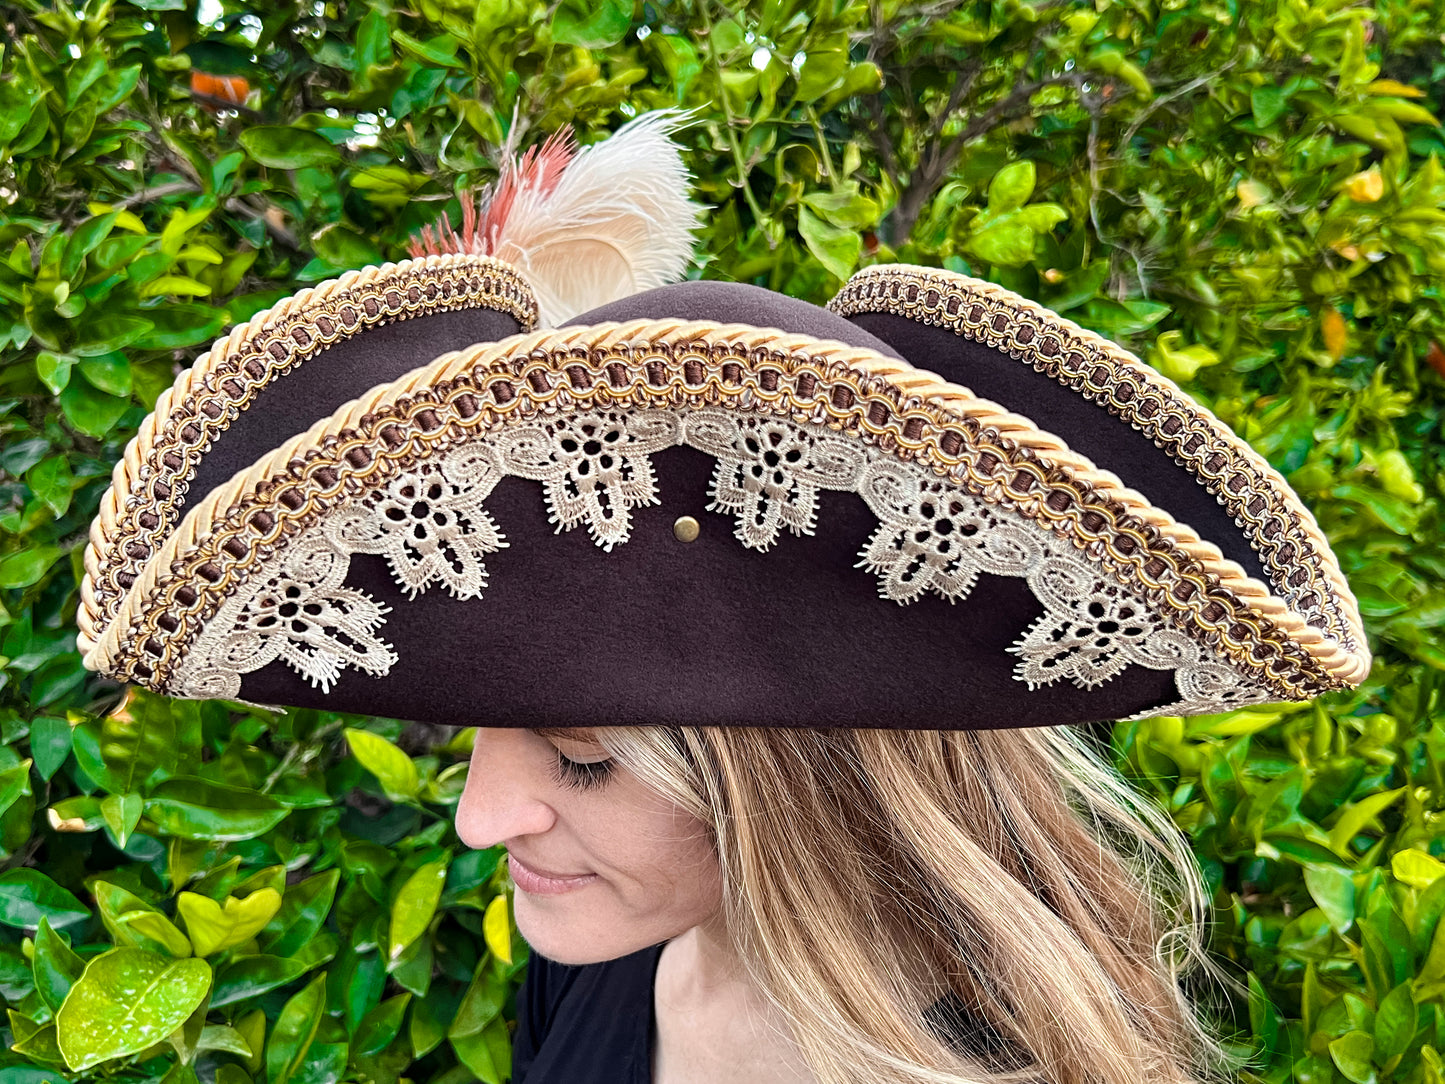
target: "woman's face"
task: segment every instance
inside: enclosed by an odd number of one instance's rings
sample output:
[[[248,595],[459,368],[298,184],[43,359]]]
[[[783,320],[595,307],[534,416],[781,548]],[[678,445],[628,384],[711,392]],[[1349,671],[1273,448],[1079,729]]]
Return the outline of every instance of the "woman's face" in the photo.
[[[720,869],[704,825],[609,759],[606,750],[583,730],[549,731],[482,727],[477,730],[467,782],[457,813],[457,833],[468,846],[480,849],[505,844],[517,890],[513,904],[517,927],[529,945],[544,956],[569,965],[615,959],[674,937],[713,916],[721,904]],[[545,873],[590,876],[559,892],[548,892],[527,876],[526,867]],[[581,765],[574,769],[558,757]]]

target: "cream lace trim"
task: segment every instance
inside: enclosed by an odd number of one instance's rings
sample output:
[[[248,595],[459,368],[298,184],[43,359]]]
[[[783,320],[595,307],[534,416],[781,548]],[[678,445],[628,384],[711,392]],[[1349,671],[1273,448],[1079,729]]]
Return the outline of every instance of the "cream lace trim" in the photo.
[[[981,573],[1025,578],[1045,611],[1008,650],[1019,657],[1013,675],[1032,689],[1066,679],[1084,690],[1103,684],[1133,665],[1174,672],[1181,700],[1145,714],[1195,714],[1274,699],[1272,692],[1216,660],[1141,598],[1089,563],[1063,539],[888,453],[858,446],[822,428],[713,408],[695,411],[586,412],[522,426],[468,443],[391,479],[383,488],[341,505],[289,546],[279,568],[230,597],[203,631],[178,670],[175,692],[188,697],[239,698],[242,676],[279,658],[315,686],[327,691],[348,665],[380,677],[398,660],[394,649],[376,635],[387,609],[362,592],[342,586],[352,553],[382,554],[409,598],[438,582],[458,598],[480,598],[487,584],[484,556],[508,544],[482,504],[503,475],[541,481],[552,520],[560,531],[584,526],[606,552],[629,539],[633,509],[660,502],[650,454],[681,443],[715,456],[710,509],[735,516],[735,535],[747,547],[766,552],[786,527],[795,534],[813,534],[821,489],[858,492],[880,523],[860,554],[859,566],[877,575],[880,596],[907,605],[930,591],[954,602],[966,598]]]

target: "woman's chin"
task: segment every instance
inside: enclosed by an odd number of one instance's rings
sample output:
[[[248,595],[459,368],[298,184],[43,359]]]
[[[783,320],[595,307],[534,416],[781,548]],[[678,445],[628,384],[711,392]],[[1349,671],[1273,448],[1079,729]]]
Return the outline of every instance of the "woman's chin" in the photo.
[[[614,926],[601,933],[593,922],[579,922],[576,916],[558,912],[538,914],[520,892],[514,902],[514,918],[517,931],[533,951],[552,961],[571,966],[599,963],[629,955],[649,946],[662,938],[648,940],[645,934],[627,938]]]

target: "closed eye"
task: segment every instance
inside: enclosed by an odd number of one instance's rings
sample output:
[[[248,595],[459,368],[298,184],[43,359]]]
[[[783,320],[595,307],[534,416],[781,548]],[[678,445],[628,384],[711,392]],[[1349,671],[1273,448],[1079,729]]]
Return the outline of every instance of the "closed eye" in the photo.
[[[614,762],[610,759],[588,762],[573,761],[557,749],[553,767],[553,777],[559,785],[572,789],[589,789],[599,787],[606,783],[611,776]]]

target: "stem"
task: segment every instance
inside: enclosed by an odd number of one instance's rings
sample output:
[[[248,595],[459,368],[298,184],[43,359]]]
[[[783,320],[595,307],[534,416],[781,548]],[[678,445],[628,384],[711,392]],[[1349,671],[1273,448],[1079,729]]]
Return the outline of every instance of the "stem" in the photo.
[[[721,66],[713,40],[713,23],[708,10],[708,0],[701,0],[698,7],[704,23],[708,54],[711,60],[716,84],[718,100],[722,106],[725,116],[727,138],[739,173],[738,185],[742,190],[746,201],[760,226],[766,217],[751,191],[748,181],[749,170],[745,163],[734,128],[734,118],[722,78]],[[769,238],[769,248],[775,247]]]
[[[811,104],[806,109],[806,114],[814,130],[823,160],[825,174],[831,186],[836,189],[840,179],[836,176],[824,131]]]

